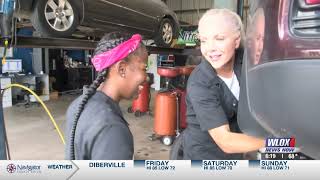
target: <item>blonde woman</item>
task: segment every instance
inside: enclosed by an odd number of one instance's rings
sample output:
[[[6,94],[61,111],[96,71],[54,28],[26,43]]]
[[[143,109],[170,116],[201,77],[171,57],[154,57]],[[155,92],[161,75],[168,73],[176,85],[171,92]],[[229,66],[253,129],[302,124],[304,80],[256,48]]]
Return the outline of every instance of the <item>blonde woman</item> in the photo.
[[[236,55],[236,50],[239,48],[242,37],[242,23],[240,17],[235,13],[226,9],[212,9],[205,13],[199,22],[199,37],[201,42],[202,62],[195,68],[188,81],[186,102],[187,104],[187,120],[188,126],[182,135],[183,143],[184,159],[243,159],[242,153],[253,151],[263,147],[264,145],[264,140],[241,133],[237,121],[237,107],[240,89],[239,83],[241,66],[240,61],[242,57]]]

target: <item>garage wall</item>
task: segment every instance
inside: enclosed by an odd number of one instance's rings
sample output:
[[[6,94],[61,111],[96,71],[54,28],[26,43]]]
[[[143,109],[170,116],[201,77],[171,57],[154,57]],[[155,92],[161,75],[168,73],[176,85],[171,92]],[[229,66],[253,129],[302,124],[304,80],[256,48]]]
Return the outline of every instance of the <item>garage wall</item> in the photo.
[[[14,48],[13,51],[13,59],[22,59],[22,68],[24,69],[25,73],[33,73],[32,63],[33,53],[33,49],[31,48]],[[25,36],[31,36],[33,32],[34,31],[30,28],[21,28],[17,33],[18,35]]]
[[[74,60],[76,60],[84,63],[85,61],[85,54],[84,50],[67,50],[67,55],[73,59]]]
[[[214,1],[215,0],[167,0],[167,3],[168,7],[176,13],[180,21],[182,21],[190,24],[195,25],[197,24],[199,19],[203,14],[205,11],[213,7]]]
[[[193,25],[197,25],[200,18],[208,9],[215,8],[227,8],[236,11],[237,4],[237,0],[166,0],[168,7],[176,13],[180,21]]]
[[[237,0],[215,0],[215,4],[214,7],[217,8],[225,8],[230,9],[236,12],[237,10]]]

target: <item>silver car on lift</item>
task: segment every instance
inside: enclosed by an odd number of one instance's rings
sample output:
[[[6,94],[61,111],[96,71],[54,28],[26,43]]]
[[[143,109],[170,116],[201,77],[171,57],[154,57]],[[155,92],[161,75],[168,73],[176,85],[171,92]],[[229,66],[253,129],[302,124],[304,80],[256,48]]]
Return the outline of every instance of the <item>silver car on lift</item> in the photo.
[[[29,26],[31,21],[33,27],[43,36],[56,37],[68,37],[75,33],[79,33],[89,36],[101,37],[105,32],[116,31],[124,31],[142,34],[146,38],[152,38],[158,46],[163,46],[167,47],[171,45],[174,39],[178,37],[179,29],[180,26],[176,14],[172,11],[160,0],[16,0],[15,16],[19,19],[18,27],[25,26]]]

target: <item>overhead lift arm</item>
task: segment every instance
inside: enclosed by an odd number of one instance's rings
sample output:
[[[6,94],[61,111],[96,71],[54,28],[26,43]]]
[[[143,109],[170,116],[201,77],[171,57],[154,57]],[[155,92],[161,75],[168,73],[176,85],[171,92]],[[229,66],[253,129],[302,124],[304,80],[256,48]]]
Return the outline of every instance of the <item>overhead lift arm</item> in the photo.
[[[94,50],[97,44],[97,41],[89,40],[65,38],[32,37],[28,36],[18,36],[16,37],[15,38],[15,43],[11,45],[14,47],[21,48],[48,48],[55,49],[59,48],[66,49],[75,49],[80,50],[78,49],[87,50]],[[191,48],[167,48],[163,47],[147,46],[147,49],[150,54],[163,54],[186,55],[191,55],[200,56],[201,54],[200,50],[199,49]],[[3,37],[0,41],[4,41]]]

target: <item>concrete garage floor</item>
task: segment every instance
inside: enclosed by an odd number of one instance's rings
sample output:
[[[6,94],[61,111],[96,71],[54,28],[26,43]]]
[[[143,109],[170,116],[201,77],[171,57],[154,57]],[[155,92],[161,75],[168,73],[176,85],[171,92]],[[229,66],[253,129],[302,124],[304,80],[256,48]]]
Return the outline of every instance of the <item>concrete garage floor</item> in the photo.
[[[16,160],[47,160],[64,159],[64,146],[61,141],[56,130],[51,122],[49,117],[42,107],[34,106],[28,108],[12,106],[14,107],[4,109],[4,116],[6,124],[11,155],[11,159]],[[169,155],[170,147],[163,145],[159,140],[151,141],[147,137],[153,133],[153,117],[148,114],[138,118],[131,114],[127,113],[127,108],[131,105],[131,101],[121,101],[120,106],[125,117],[129,124],[134,137],[135,149],[134,159],[168,159]],[[57,100],[52,100],[45,102],[60,128],[64,131],[65,125],[65,116],[66,110],[71,101],[78,96],[72,95],[63,95]],[[153,101],[151,100],[151,105],[153,109]]]

